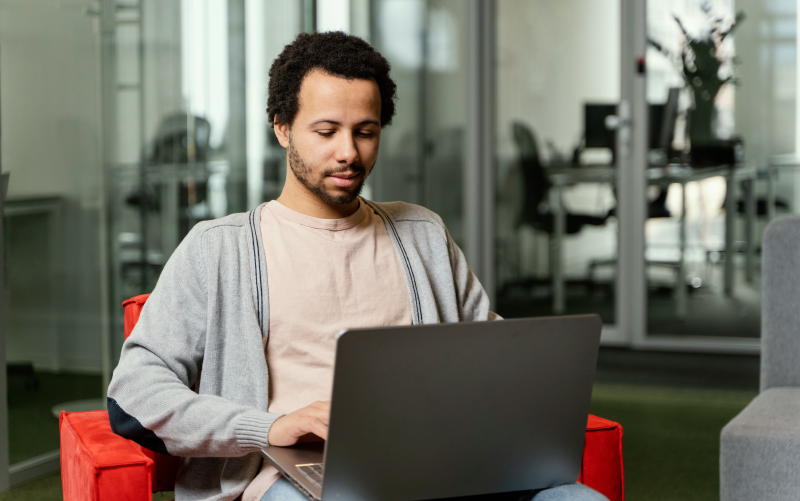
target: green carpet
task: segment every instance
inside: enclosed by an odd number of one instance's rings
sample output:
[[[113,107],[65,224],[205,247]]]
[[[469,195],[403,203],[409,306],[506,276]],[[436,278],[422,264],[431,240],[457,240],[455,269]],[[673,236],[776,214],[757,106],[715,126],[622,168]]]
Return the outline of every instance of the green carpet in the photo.
[[[40,386],[35,390],[26,388],[24,376],[8,376],[8,392],[10,459],[11,464],[58,449],[59,444],[58,419],[52,415],[51,408],[55,405],[69,401],[101,398],[101,376],[56,374],[44,372],[36,372]]]
[[[592,413],[621,423],[624,429],[623,446],[626,498],[634,501],[673,500],[717,501],[719,497],[718,470],[719,436],[721,428],[755,397],[755,391],[720,390],[633,385],[596,384],[591,409]],[[10,391],[9,415],[12,430],[11,457],[29,457],[58,447],[57,420],[49,414],[50,407],[58,402],[93,397],[100,380],[87,376],[57,377],[43,374],[40,391],[18,394],[26,389]],[[0,500],[45,501],[62,499],[59,476],[52,476],[18,487],[0,495]],[[154,500],[171,498],[155,494]]]
[[[0,493],[0,501],[58,501],[62,500],[62,495],[61,480],[59,475],[54,475],[25,484],[4,493]],[[174,499],[174,495],[170,492],[153,494],[152,501],[165,501]]]
[[[592,413],[620,423],[623,427],[623,451],[625,470],[625,498],[638,501],[669,500],[719,501],[719,435],[722,428],[756,396],[756,392],[725,390],[664,388],[660,387],[598,384],[595,388],[591,408]]]
[[[0,501],[56,501],[62,499],[62,495],[61,480],[59,475],[54,475],[31,482],[21,486],[16,487],[7,492],[0,493]]]

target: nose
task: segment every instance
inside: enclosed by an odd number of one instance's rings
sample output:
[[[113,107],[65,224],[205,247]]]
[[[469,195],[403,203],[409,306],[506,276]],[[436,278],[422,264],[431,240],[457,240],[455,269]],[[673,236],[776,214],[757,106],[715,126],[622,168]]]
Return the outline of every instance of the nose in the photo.
[[[352,132],[347,131],[339,135],[339,140],[337,144],[336,155],[336,160],[339,164],[350,165],[356,162],[359,155],[356,147],[355,138]]]

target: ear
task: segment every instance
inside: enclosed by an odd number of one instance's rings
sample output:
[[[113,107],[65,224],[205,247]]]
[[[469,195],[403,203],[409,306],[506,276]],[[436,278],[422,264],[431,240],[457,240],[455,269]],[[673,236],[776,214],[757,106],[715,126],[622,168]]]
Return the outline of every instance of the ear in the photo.
[[[274,132],[278,140],[282,147],[287,148],[289,147],[289,140],[288,135],[289,131],[289,127],[287,124],[283,123],[277,121],[277,115],[276,115],[273,122],[274,124]]]

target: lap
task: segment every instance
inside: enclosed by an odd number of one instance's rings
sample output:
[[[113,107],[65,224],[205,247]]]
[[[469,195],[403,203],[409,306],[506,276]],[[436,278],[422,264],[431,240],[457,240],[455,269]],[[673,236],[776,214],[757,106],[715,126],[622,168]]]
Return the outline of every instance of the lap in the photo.
[[[569,484],[553,488],[540,491],[534,494],[528,494],[517,499],[520,501],[607,501],[606,497],[596,491],[581,484],[578,483],[574,484]],[[284,478],[280,477],[275,483],[262,497],[261,501],[305,501],[308,499],[297,488]],[[510,499],[507,501],[518,501]]]
[[[510,492],[498,494],[451,498],[445,501],[608,501],[608,498],[596,491],[580,483],[568,484],[548,489],[528,492]]]
[[[580,483],[568,484],[553,488],[540,491],[531,498],[531,501],[561,501],[565,500],[584,501],[609,501],[604,495]]]
[[[308,501],[308,498],[297,488],[290,482],[283,477],[280,477],[268,490],[261,499],[261,501]]]

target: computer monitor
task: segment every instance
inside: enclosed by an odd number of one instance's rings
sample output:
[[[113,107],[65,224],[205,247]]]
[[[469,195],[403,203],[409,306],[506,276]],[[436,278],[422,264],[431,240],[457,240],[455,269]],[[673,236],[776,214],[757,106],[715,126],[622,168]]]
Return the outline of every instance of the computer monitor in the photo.
[[[648,148],[653,149],[662,149],[668,152],[674,136],[680,88],[671,88],[669,92],[667,102],[663,104],[649,105],[648,110]],[[584,148],[601,148],[610,149],[615,157],[616,141],[616,130],[607,128],[606,117],[617,114],[617,104],[585,103],[584,108],[584,127],[585,135]]]
[[[662,104],[650,104],[648,107],[648,144],[650,149],[659,148],[661,136],[661,130],[665,106]]]
[[[606,117],[617,113],[617,104],[602,104],[586,103],[584,108],[585,138],[585,148],[607,148],[614,151],[616,146],[616,131],[606,127]]]

